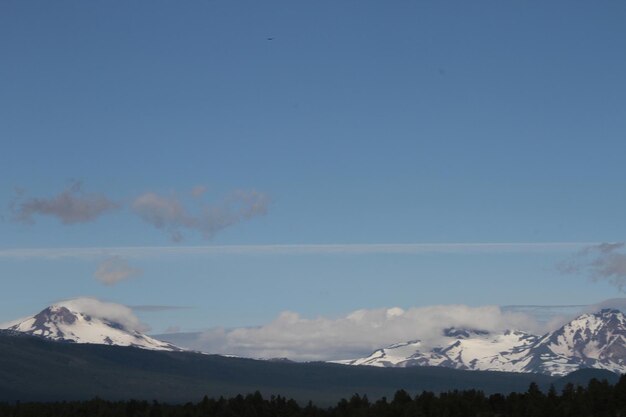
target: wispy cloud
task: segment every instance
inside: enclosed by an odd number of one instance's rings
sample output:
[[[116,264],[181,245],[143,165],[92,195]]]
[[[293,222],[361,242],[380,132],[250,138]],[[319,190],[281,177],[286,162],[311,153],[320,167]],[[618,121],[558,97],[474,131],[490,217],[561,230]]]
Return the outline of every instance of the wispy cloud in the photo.
[[[171,326],[167,327],[164,331],[164,333],[168,334],[175,333],[179,333],[181,330],[181,328],[182,327],[174,325],[176,326]]]
[[[110,286],[114,285],[122,281],[142,275],[143,271],[138,268],[132,267],[126,259],[116,255],[107,258],[100,262],[94,274],[94,277],[103,284]]]
[[[112,201],[102,194],[87,194],[82,191],[82,182],[75,181],[63,191],[55,196],[44,198],[24,198],[24,191],[19,190],[17,197],[10,205],[14,220],[22,223],[31,224],[35,222],[34,216],[48,216],[57,218],[63,224],[68,225],[93,221],[106,212],[119,208],[118,204]]]
[[[538,323],[542,323],[549,329],[554,329],[568,322],[577,316],[582,312],[590,309],[590,305],[508,305],[500,307],[503,312],[512,312],[525,314],[534,318]],[[599,309],[592,309],[592,311],[596,311]]]
[[[343,255],[400,254],[412,255],[433,253],[446,254],[528,253],[570,253],[596,243],[582,242],[526,242],[524,243],[398,243],[376,244],[285,244],[185,246],[115,247],[71,248],[24,248],[0,249],[0,259],[55,259],[70,258],[91,259],[109,256],[120,256],[128,258],[147,258],[167,256],[207,256],[230,255]]]
[[[270,200],[267,195],[253,190],[249,191],[239,190],[232,193],[219,203],[213,204],[202,204],[199,210],[193,212],[184,206],[181,200],[173,196],[166,196],[153,193],[145,193],[136,198],[132,204],[133,211],[146,222],[166,232],[172,241],[178,242],[183,239],[183,230],[191,230],[199,232],[206,238],[212,238],[217,232],[250,218],[261,215],[266,214]],[[195,197],[201,196],[207,189],[195,187],[192,192]]]
[[[129,305],[128,307],[137,312],[159,312],[177,310],[185,310],[190,309],[193,307],[185,306],[163,305]]]
[[[146,192],[135,197],[130,204],[123,206],[129,209],[145,222],[166,232],[172,241],[179,242],[183,240],[183,231],[197,231],[205,238],[209,239],[222,230],[244,221],[267,213],[270,200],[267,194],[253,190],[234,190],[219,202],[208,203],[203,201],[208,189],[205,185],[197,185],[190,190],[191,202],[173,195],[164,195],[152,192]],[[27,198],[24,190],[16,188],[16,198],[9,204],[12,220],[27,224],[34,224],[37,216],[45,216],[57,218],[62,224],[71,225],[93,221],[107,212],[124,207],[102,194],[84,193],[81,181],[73,181],[68,187],[58,194],[48,197],[33,197]]]
[[[626,312],[626,298],[620,297],[622,298],[614,298],[605,300],[599,303],[594,304],[586,307],[585,311],[590,312],[595,312],[600,310],[608,308],[621,310]]]
[[[559,270],[564,273],[583,274],[595,281],[607,281],[612,285],[616,286],[620,291],[624,292],[626,288],[626,244],[622,242],[604,243],[589,246],[582,249],[572,257],[558,265]]]
[[[208,188],[206,186],[202,185],[197,185],[192,188],[191,193],[193,197],[199,197],[203,195],[207,192]]]

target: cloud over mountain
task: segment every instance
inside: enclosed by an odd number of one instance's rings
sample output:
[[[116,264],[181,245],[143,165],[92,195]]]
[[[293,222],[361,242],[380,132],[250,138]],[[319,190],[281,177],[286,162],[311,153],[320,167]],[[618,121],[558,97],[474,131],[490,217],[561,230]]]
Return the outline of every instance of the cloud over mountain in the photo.
[[[251,357],[286,357],[296,360],[328,360],[352,358],[368,354],[374,349],[402,340],[420,339],[426,344],[434,346],[440,342],[443,330],[448,327],[469,328],[491,331],[500,331],[511,328],[536,331],[542,330],[542,326],[528,315],[502,311],[498,306],[472,307],[461,305],[442,305],[407,309],[395,308],[369,309],[358,310],[339,318],[318,317],[314,318],[305,318],[294,312],[285,311],[271,322],[261,327],[228,329],[216,328],[193,336],[194,340],[189,340],[189,335],[180,335],[187,338],[186,346],[207,352],[230,354]],[[178,338],[172,338],[173,343],[182,343]]]
[[[121,324],[125,329],[141,332],[145,332],[149,330],[149,326],[141,322],[129,307],[115,303],[102,301],[91,297],[80,297],[61,301],[54,304],[66,307],[72,310],[79,311],[90,316]]]

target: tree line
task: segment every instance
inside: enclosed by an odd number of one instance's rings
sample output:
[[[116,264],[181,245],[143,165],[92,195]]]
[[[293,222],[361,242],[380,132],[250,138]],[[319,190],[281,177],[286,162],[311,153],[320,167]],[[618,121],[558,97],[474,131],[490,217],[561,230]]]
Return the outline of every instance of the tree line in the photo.
[[[228,399],[224,398],[212,399],[206,397],[197,403],[175,404],[132,400],[124,401],[108,401],[96,398],[88,401],[43,403],[0,403],[0,417],[626,417],[626,374],[614,385],[593,378],[586,387],[567,384],[560,393],[552,387],[545,393],[533,382],[525,393],[495,394],[487,395],[478,390],[451,391],[443,393],[423,392],[413,396],[403,390],[397,391],[393,397],[370,401],[367,397],[356,394],[348,399],[342,399],[334,407],[322,408],[311,403],[301,404],[281,396],[264,397],[258,392],[244,396],[240,395]]]

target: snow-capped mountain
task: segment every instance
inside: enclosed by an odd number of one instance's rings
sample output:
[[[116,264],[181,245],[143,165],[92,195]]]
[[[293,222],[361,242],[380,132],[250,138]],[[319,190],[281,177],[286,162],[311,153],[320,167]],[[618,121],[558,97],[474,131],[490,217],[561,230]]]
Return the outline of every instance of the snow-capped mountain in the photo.
[[[34,316],[4,325],[6,329],[57,341],[64,341],[69,342],[129,346],[153,350],[181,351],[182,349],[169,343],[163,342],[150,337],[130,328],[119,322],[87,314],[76,309],[70,302],[66,304],[52,305]]]
[[[443,336],[446,343],[432,348],[425,348],[419,340],[395,344],[383,349],[378,349],[367,357],[358,359],[339,362],[350,365],[367,365],[383,367],[442,366],[458,369],[538,373],[553,375],[564,375],[581,368],[599,368],[622,373],[626,372],[626,316],[618,310],[606,309],[596,313],[583,314],[560,328],[541,337],[519,331],[509,331],[499,334],[493,334],[483,331],[460,329],[445,329]]]
[[[626,317],[621,311],[613,309],[605,309],[595,313],[583,314],[560,328],[541,337],[526,353],[522,360],[527,362],[523,370],[527,372],[536,372],[561,375],[582,368],[599,368],[622,373],[626,372]]]
[[[404,343],[395,344],[383,349],[379,349],[367,357],[350,361],[342,361],[341,363],[352,365],[366,365],[390,367],[428,366],[443,366],[451,368],[469,370],[510,370],[506,369],[510,359],[503,354],[517,354],[535,343],[538,337],[521,331],[508,331],[501,334],[492,334],[488,332],[479,330],[457,329],[444,329],[443,334],[446,344],[429,349],[425,349],[421,341],[417,340]]]

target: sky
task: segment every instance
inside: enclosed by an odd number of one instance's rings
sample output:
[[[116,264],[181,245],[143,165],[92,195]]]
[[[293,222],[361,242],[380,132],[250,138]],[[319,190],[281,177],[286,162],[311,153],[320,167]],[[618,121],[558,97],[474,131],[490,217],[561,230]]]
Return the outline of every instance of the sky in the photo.
[[[59,300],[86,296],[131,307],[153,333],[244,330],[287,320],[344,320],[356,311],[379,312],[449,306],[541,306],[541,315],[551,306],[586,306],[622,296],[626,274],[625,225],[626,191],[626,4],[620,2],[553,1],[548,3],[368,1],[196,1],[164,2],[3,1],[0,5],[0,273],[0,322],[30,315]]]

